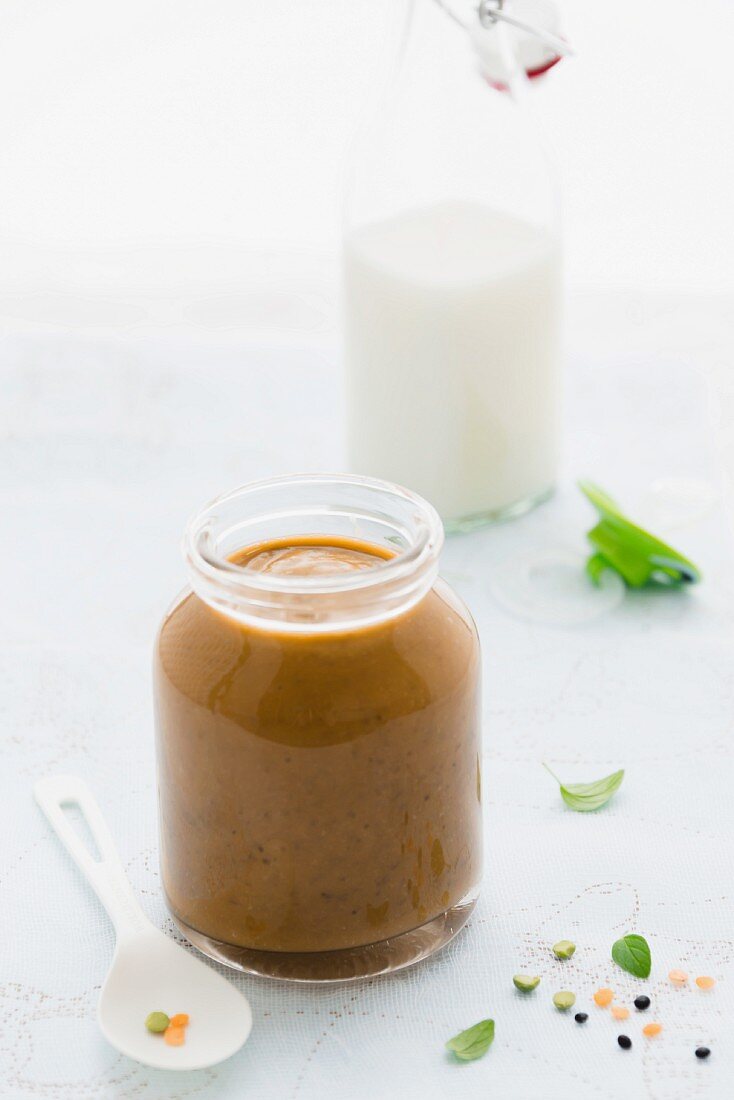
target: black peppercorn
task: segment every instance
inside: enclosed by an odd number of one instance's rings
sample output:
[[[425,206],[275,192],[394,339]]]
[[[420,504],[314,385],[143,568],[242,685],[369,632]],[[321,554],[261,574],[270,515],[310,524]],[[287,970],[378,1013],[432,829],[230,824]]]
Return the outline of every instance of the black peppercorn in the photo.
[[[703,1046],[696,1049],[695,1054],[700,1059],[704,1059],[708,1057],[711,1053],[710,1048]]]
[[[645,995],[641,995],[634,999],[634,1004],[637,1009],[641,1011],[645,1010],[650,1007],[651,1002],[649,997]]]
[[[588,1014],[583,1012],[579,1012],[574,1017],[576,1022],[581,1024],[585,1022],[588,1018]]]
[[[620,1034],[617,1038],[618,1043],[621,1048],[626,1050],[631,1048],[632,1042],[630,1038],[626,1035]]]

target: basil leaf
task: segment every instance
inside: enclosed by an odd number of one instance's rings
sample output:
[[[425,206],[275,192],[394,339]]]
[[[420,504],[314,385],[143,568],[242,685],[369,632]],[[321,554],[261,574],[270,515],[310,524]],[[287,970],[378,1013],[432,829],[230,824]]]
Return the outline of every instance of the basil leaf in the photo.
[[[600,808],[608,802],[620,786],[624,777],[624,770],[622,769],[602,779],[586,784],[569,784],[560,786],[561,795],[568,806],[578,812],[589,812]]]
[[[460,1060],[469,1061],[481,1058],[488,1050],[494,1039],[495,1025],[493,1019],[486,1019],[459,1033],[446,1043],[446,1047]]]
[[[640,978],[648,978],[651,971],[651,952],[646,940],[642,936],[635,934],[628,934],[613,944],[611,953],[614,961],[623,969],[634,976]]]
[[[619,788],[624,778],[624,768],[599,780],[582,784],[563,784],[544,763],[545,768],[559,784],[561,796],[566,804],[573,810],[577,812],[589,812],[597,810],[605,805]]]

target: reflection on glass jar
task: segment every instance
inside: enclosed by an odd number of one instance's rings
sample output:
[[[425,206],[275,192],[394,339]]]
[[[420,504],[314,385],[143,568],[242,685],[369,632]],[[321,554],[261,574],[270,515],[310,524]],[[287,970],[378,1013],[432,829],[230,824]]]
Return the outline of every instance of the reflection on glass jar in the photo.
[[[162,871],[167,900],[177,923],[195,944],[217,959],[255,973],[306,980],[344,979],[391,970],[421,959],[445,944],[464,924],[476,900],[481,870],[479,651],[476,631],[467,610],[436,574],[443,533],[436,513],[424,500],[389,484],[360,478],[303,476],[258,483],[217,500],[192,521],[184,544],[192,589],[178,599],[160,627],[155,665]]]

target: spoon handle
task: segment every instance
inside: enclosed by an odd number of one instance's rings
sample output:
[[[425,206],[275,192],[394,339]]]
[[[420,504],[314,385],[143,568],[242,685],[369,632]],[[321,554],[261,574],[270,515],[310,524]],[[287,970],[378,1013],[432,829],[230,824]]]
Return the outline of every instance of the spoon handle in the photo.
[[[151,925],[139,905],[124,871],[112,838],[98,806],[84,780],[75,776],[57,776],[40,779],[34,786],[34,797],[59,838],[96,893],[112,920],[119,939],[145,930]],[[63,806],[76,806],[81,813],[96,845],[100,858],[96,859],[72,825],[68,816],[64,811]]]

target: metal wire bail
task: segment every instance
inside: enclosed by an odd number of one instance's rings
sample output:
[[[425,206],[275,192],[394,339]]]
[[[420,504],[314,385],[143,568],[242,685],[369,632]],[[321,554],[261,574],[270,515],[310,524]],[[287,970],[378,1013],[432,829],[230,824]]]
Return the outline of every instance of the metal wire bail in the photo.
[[[565,40],[549,31],[531,24],[526,21],[508,13],[504,5],[504,0],[481,0],[475,10],[482,26],[486,28],[490,28],[499,22],[503,22],[538,38],[562,56],[574,56],[574,51]],[[471,26],[454,9],[449,0],[435,0],[438,4],[454,22],[463,27],[467,32],[471,32]]]

